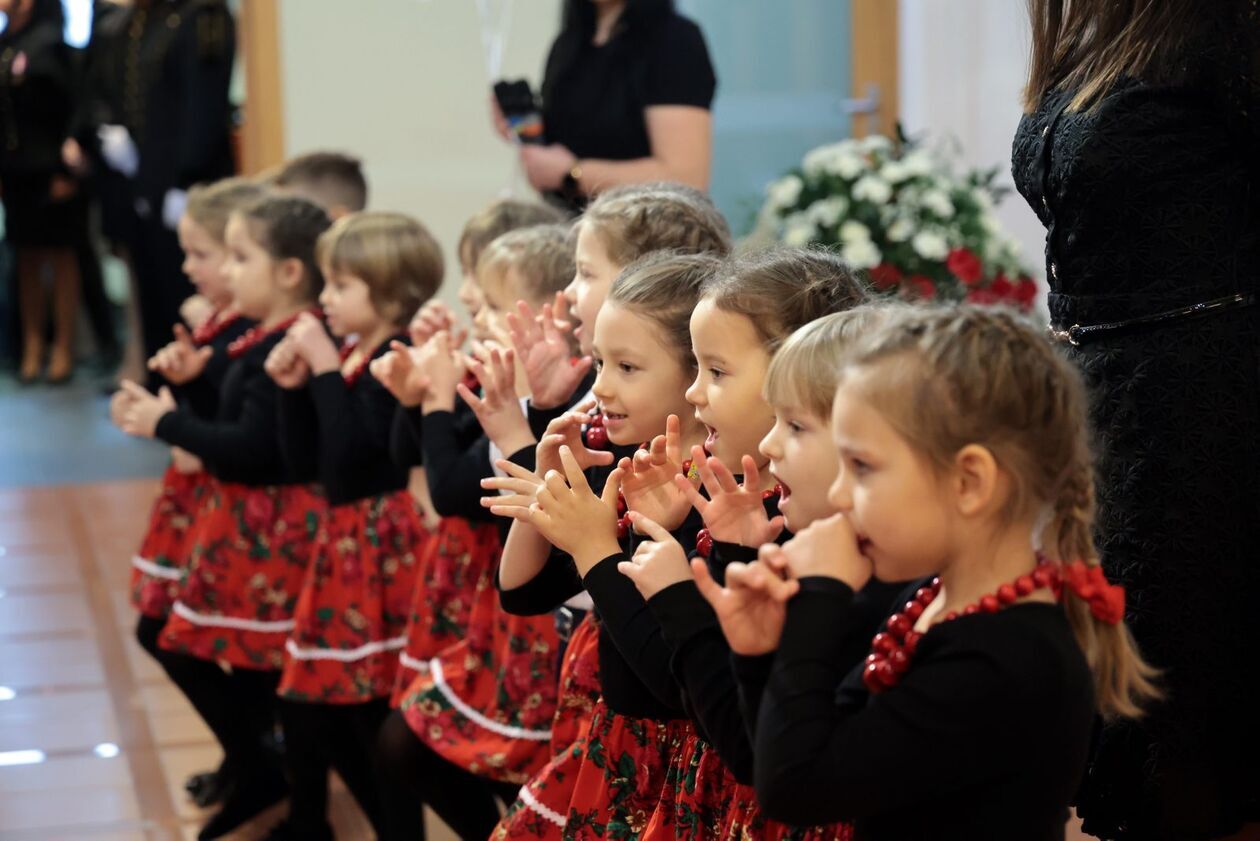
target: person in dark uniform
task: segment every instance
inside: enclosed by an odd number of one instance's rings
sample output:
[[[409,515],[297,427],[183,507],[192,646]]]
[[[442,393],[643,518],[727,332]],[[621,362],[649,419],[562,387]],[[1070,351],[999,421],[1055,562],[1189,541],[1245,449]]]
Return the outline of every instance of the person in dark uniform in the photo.
[[[126,178],[134,211],[119,230],[127,236],[137,292],[146,358],[171,341],[171,326],[178,320],[180,304],[194,291],[180,270],[182,258],[174,228],[182,211],[187,189],[195,183],[209,183],[235,172],[231,146],[231,110],[228,93],[235,52],[235,25],[223,0],[139,0],[111,21],[98,67],[95,122],[98,153],[108,168]]]
[[[542,88],[543,128],[548,145],[521,144],[520,153],[523,169],[534,188],[574,210],[580,210],[592,195],[613,186],[658,181],[675,181],[707,190],[710,175],[712,138],[711,107],[717,82],[701,29],[674,10],[672,0],[566,0],[561,30],[548,55]],[[509,138],[508,123],[492,98],[492,115],[501,137]]]
[[[63,41],[64,16],[59,0],[0,0],[0,11],[8,16],[8,26],[0,36],[0,181],[5,211],[6,237],[14,250],[21,320],[22,350],[19,377],[24,384],[37,380],[43,368],[49,297],[44,281],[44,270],[52,270],[53,345],[49,358],[47,374],[49,382],[66,382],[73,372],[73,330],[78,307],[79,277],[74,248],[85,227],[84,209],[77,183],[61,160],[61,149],[69,130],[74,104],[75,82],[69,49]]]

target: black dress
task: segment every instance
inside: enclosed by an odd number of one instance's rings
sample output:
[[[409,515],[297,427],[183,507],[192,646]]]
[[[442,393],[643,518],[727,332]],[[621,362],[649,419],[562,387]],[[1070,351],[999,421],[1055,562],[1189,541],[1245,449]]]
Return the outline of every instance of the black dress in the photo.
[[[1052,325],[1057,329],[1129,320],[1223,298],[1241,297],[1243,304],[1145,329],[1103,332],[1064,349],[1082,370],[1091,394],[1091,419],[1097,440],[1098,538],[1104,566],[1128,590],[1128,624],[1147,658],[1162,669],[1167,698],[1143,720],[1111,723],[1102,729],[1078,805],[1087,831],[1105,838],[1208,838],[1260,819],[1260,736],[1253,688],[1260,614],[1254,605],[1260,577],[1260,310],[1244,302],[1260,288],[1260,86],[1256,0],[1221,4],[1231,10],[1187,62],[1180,80],[1123,81],[1085,114],[1064,108],[1073,92],[1053,91],[1020,123],[1013,147],[1014,182],[1048,228],[1046,251]]]

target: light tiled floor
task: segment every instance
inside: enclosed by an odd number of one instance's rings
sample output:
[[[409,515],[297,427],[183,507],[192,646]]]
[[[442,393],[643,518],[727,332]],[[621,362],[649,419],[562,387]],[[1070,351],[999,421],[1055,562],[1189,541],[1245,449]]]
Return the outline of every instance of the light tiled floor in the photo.
[[[206,816],[182,792],[187,775],[217,766],[221,754],[201,720],[132,638],[135,615],[127,601],[128,559],[140,539],[157,485],[153,480],[127,480],[90,485],[0,490],[0,841],[177,841],[194,838]],[[339,840],[365,841],[374,835],[348,794],[334,778],[332,820]],[[258,839],[284,814],[282,805],[233,836],[234,841]],[[2,765],[14,751],[42,751],[43,761],[30,764]],[[444,841],[454,836],[430,815],[430,837]]]

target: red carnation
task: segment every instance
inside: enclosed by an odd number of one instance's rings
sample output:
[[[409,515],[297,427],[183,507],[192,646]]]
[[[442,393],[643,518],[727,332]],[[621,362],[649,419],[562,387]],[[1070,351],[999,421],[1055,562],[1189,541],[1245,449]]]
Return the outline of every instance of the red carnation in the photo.
[[[969,290],[965,297],[966,303],[980,305],[988,305],[998,303],[994,295],[986,288],[977,287]]]
[[[896,266],[885,262],[874,267],[869,270],[870,279],[876,288],[881,290],[895,288],[903,280],[903,274]]]
[[[918,297],[927,300],[934,299],[936,292],[936,287],[931,278],[923,275],[912,275],[906,282],[907,287],[913,291]]]
[[[1010,300],[1014,297],[1015,287],[1003,274],[999,274],[988,287],[989,291],[997,301],[1006,301]]]
[[[983,278],[983,268],[980,260],[972,251],[966,248],[956,248],[949,253],[946,263],[949,270],[967,286],[974,286]]]
[[[1030,309],[1037,294],[1037,289],[1036,282],[1030,278],[1022,278],[1018,282],[1014,291],[1014,296],[1022,309],[1026,310]]]

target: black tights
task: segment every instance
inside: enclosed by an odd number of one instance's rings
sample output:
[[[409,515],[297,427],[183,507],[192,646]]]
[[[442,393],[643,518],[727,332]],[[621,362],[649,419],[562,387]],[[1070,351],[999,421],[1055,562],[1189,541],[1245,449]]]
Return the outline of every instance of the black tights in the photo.
[[[335,769],[373,826],[378,836],[382,836],[380,799],[372,765],[372,748],[382,721],[388,713],[388,700],[378,699],[366,703],[345,705],[329,705],[281,700],[279,704],[280,718],[285,734],[285,763],[290,785],[291,796],[288,822],[295,837],[319,837],[327,831],[328,797],[328,770]]]
[[[422,805],[428,804],[460,838],[482,841],[488,837],[501,817],[495,799],[507,804],[514,803],[521,785],[490,781],[450,763],[423,743],[411,730],[401,712],[396,710],[391,712],[381,727],[376,747],[376,764],[384,813],[384,833],[378,832],[381,841],[424,841],[425,831]]]
[[[174,684],[181,690],[218,740],[224,752],[226,770],[238,779],[246,779],[275,769],[274,759],[265,748],[265,738],[275,727],[275,690],[280,676],[277,672],[236,669],[228,673],[215,663],[158,648],[158,638],[166,620],[141,615],[136,628],[136,637],[142,648],[154,658]]]

